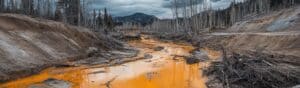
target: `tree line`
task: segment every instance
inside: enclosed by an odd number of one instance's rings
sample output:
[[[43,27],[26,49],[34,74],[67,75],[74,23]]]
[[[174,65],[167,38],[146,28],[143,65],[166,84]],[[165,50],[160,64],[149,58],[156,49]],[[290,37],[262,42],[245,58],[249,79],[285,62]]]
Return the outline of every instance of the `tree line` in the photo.
[[[212,9],[212,7],[209,1],[210,0],[203,0],[203,5],[192,4],[194,3],[198,3],[199,0],[172,0],[173,4],[172,10],[174,15],[174,19],[166,21],[167,20],[161,20],[156,22],[149,26],[145,27],[145,30],[155,31],[161,31],[161,30],[169,32],[176,32],[176,33],[180,32],[189,33],[189,34],[193,33],[208,32],[212,30],[221,29],[225,29],[231,26],[235,23],[240,21],[249,19],[258,15],[268,13],[272,11],[279,10],[284,8],[288,8],[300,3],[300,1],[298,0],[251,0],[235,1],[227,8],[221,8],[216,10]],[[182,5],[185,5],[180,7],[179,4]],[[165,25],[160,25],[163,24]]]
[[[100,9],[92,9],[92,10],[88,8],[89,4],[86,0],[0,0],[0,13],[13,13],[29,15],[33,17],[38,17],[53,20],[59,21],[67,23],[74,25],[86,27],[94,29],[112,29],[114,26],[113,18],[112,17],[108,12],[106,8]],[[103,30],[106,31],[108,30]]]

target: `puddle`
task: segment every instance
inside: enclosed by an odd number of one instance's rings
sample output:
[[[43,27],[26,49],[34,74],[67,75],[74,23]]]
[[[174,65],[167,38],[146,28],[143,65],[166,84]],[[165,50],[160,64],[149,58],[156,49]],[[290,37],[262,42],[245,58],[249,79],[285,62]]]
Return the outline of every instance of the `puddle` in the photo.
[[[91,67],[86,67],[60,68],[50,68],[45,70],[39,74],[6,83],[0,85],[0,88],[26,88],[31,85],[35,84],[40,83],[50,78],[67,81],[72,83],[72,88],[206,88],[205,84],[206,78],[202,76],[202,73],[200,69],[203,63],[196,64],[190,65],[186,64],[182,57],[174,58],[174,55],[184,56],[188,56],[190,51],[194,49],[191,45],[183,44],[176,44],[169,42],[162,42],[149,39],[144,39],[137,41],[131,41],[130,45],[137,47],[141,51],[138,57],[142,57],[146,54],[152,55],[151,59],[147,59],[131,62],[116,66],[99,68]],[[159,46],[160,47],[164,47],[164,49],[159,51],[155,51],[154,48]],[[212,55],[208,57],[215,57],[216,55],[212,54]],[[209,53],[213,51],[208,51]]]

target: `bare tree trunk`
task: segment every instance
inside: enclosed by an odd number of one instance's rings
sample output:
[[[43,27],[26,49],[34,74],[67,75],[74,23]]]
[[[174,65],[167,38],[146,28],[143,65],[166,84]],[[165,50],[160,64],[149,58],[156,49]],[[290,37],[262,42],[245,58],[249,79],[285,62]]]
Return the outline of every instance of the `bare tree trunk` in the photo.
[[[176,0],[174,0],[175,2],[174,1],[175,5],[175,9],[176,23],[176,31],[180,30],[179,29],[179,21],[178,17],[179,19],[178,13],[179,15],[178,10],[178,1]]]
[[[77,17],[78,21],[77,19],[77,25],[80,26],[81,26],[81,0],[78,0],[77,2],[78,6],[77,4],[78,9],[77,7],[78,10]]]
[[[94,31],[96,28],[96,10],[94,8],[93,13],[93,20],[92,18],[93,22],[92,23]]]

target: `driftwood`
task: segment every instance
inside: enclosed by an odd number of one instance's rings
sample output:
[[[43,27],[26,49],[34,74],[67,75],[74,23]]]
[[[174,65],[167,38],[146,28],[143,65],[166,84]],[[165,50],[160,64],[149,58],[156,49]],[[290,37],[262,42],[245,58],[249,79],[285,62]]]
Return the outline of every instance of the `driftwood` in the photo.
[[[175,58],[188,58],[188,56],[178,55],[170,55],[173,56],[173,60],[178,60]]]
[[[291,57],[286,56],[286,57],[281,56],[279,57],[275,57],[272,55],[265,55],[261,53],[255,53],[255,55],[251,56],[234,53],[230,56],[226,56],[226,54],[225,55],[222,62],[216,62],[212,63],[212,66],[205,70],[204,74],[209,76],[214,75],[216,79],[220,81],[224,88],[285,88],[294,86],[298,84],[300,84],[300,65],[299,67],[300,62],[292,62],[293,61]],[[289,60],[289,58],[291,62],[285,62],[279,60]],[[224,50],[223,53],[226,53]],[[294,64],[298,63],[298,65]]]
[[[111,85],[111,84],[115,79],[116,81],[117,76],[113,78],[108,81],[104,84],[107,88],[112,88]]]

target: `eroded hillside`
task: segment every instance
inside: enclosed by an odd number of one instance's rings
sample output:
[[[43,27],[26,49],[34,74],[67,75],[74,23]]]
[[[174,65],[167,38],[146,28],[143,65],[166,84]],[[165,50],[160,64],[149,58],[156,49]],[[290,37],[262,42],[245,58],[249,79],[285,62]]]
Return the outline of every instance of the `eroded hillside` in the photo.
[[[123,44],[119,42],[112,38],[108,37],[103,34],[99,33],[94,33],[85,28],[76,27],[68,25],[63,23],[51,21],[40,19],[34,19],[23,15],[5,14],[1,14],[0,17],[0,77],[0,81],[4,81],[28,75],[39,71],[49,66],[59,65],[63,62],[74,60],[83,59],[90,57],[96,52],[106,52],[110,50],[117,50],[122,48]]]
[[[276,11],[268,14],[262,15],[252,20],[242,21],[235,24],[231,27],[227,29],[220,32],[215,32],[207,34],[210,37],[205,37],[208,39],[206,39],[208,44],[206,45],[211,45],[218,44],[233,50],[236,51],[236,50],[243,51],[256,51],[275,54],[291,55],[300,57],[299,54],[300,46],[299,48],[300,40],[299,41],[300,33],[299,27],[300,21],[300,10],[300,6],[292,8]]]

